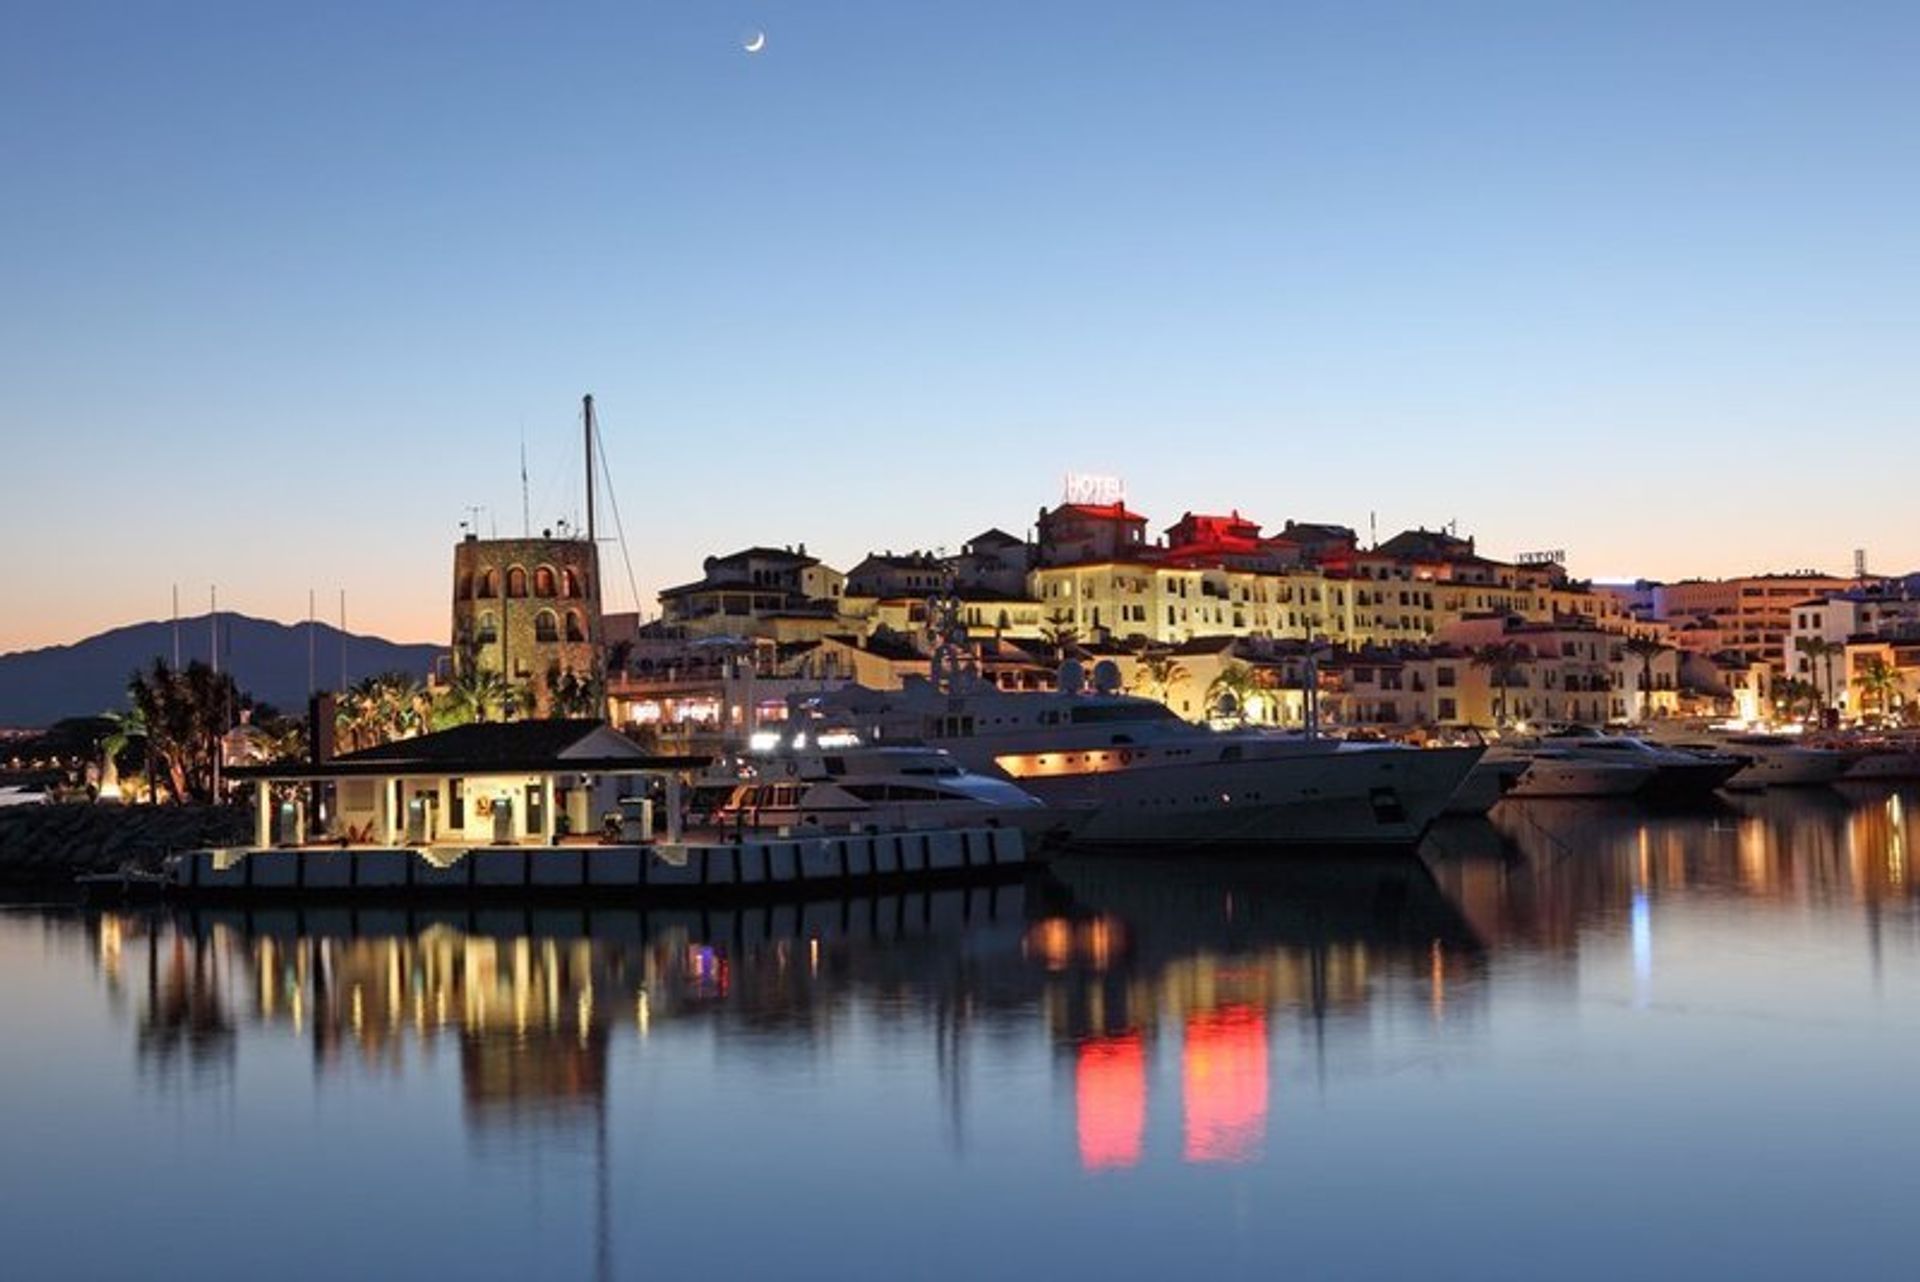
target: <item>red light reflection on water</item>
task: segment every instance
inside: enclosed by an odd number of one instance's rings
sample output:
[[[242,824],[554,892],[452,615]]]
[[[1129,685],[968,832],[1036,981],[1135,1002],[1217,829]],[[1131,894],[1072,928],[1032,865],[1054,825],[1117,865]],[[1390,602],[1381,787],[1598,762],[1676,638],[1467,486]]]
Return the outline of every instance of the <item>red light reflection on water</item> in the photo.
[[[1268,1044],[1265,1012],[1251,1006],[1235,1005],[1187,1016],[1183,1054],[1184,1160],[1199,1163],[1230,1163],[1254,1160],[1264,1139],[1268,1104]]]
[[[1076,1098],[1080,1162],[1087,1171],[1136,1166],[1141,1158],[1145,1124],[1147,1087],[1144,1043],[1138,1033],[1084,1040],[1077,1049]]]

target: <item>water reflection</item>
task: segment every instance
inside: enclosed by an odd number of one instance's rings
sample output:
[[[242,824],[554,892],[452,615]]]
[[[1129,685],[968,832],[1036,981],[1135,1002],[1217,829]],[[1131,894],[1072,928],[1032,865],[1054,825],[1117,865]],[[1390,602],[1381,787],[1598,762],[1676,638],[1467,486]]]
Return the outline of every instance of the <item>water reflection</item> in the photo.
[[[608,1277],[618,1256],[697,1263],[704,1238],[672,1228],[727,1187],[741,1198],[804,1199],[793,1171],[873,1172],[879,1191],[906,1171],[996,1169],[1017,1187],[1119,1199],[1197,1177],[1265,1180],[1276,1198],[1311,1199],[1314,1173],[1347,1164],[1346,1144],[1400,1145],[1426,1127],[1427,1162],[1449,1160],[1491,1136],[1522,1146],[1503,1109],[1535,1107],[1561,1125],[1637,1070],[1630,1108],[1683,1135],[1732,1098],[1770,1098],[1740,1074],[1775,1059],[1826,1074],[1806,1131],[1774,1108],[1768,1143],[1799,1156],[1768,1179],[1816,1169],[1832,1136],[1876,1133],[1835,1111],[1874,1095],[1866,1078],[1920,1044],[1911,1023],[1920,940],[1908,834],[1914,791],[1742,797],[1706,813],[1662,814],[1613,805],[1540,804],[1442,828],[1418,859],[1063,861],[1029,885],[715,911],[156,912],[37,917],[33,928],[88,949],[94,985],[139,1078],[181,1095],[258,1096],[264,1080],[318,1099],[331,1083],[443,1101],[469,1161],[516,1171],[546,1160],[575,1162],[580,1260]],[[283,1157],[272,1140],[235,1150],[225,1182]],[[1490,1194],[1526,1198],[1519,1164],[1478,1169]],[[1662,1169],[1638,1150],[1611,1169],[1659,1185]],[[1534,1161],[1566,1159],[1561,1178],[1580,1182],[1587,1155],[1533,1151]],[[1748,1021],[1720,1042],[1700,1031],[1729,1013]],[[1748,1122],[1736,1118],[1717,1142],[1737,1146]],[[0,917],[0,949],[27,918]],[[1603,1152],[1618,1136],[1596,1131],[1582,1145]],[[1354,1120],[1398,1107],[1392,1127]],[[1636,1037],[1656,1048],[1635,1068]]]

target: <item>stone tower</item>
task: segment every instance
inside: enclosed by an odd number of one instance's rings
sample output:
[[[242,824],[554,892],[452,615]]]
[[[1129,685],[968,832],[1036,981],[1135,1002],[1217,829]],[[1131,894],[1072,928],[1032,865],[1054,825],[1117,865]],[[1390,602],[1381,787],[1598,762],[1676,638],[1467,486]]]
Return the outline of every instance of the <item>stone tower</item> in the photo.
[[[501,674],[510,683],[526,690],[538,715],[551,711],[551,682],[566,672],[600,685],[603,630],[597,548],[591,540],[578,538],[481,539],[470,533],[456,546],[452,617],[454,669],[457,678],[469,663]]]

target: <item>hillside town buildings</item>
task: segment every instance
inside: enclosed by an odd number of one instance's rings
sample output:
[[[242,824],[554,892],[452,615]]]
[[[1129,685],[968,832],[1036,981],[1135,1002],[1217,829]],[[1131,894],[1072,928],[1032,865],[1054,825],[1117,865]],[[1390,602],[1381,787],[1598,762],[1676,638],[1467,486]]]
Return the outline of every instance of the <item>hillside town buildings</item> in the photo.
[[[1858,671],[1878,659],[1909,683],[1896,695],[1877,677],[1875,705],[1888,715],[1920,694],[1920,581],[1852,580],[1805,571],[1726,580],[1592,585],[1570,579],[1557,555],[1500,560],[1451,529],[1410,529],[1373,543],[1340,523],[1287,520],[1272,529],[1242,512],[1186,513],[1156,533],[1146,515],[1114,495],[1041,509],[1024,536],[993,527],[963,542],[959,551],[873,551],[843,573],[808,553],[805,546],[755,547],[705,559],[700,579],[661,591],[657,619],[613,614],[600,623],[612,719],[682,751],[700,751],[742,740],[805,697],[852,682],[887,689],[932,672],[931,604],[937,600],[963,625],[974,670],[1004,689],[1049,689],[1063,661],[1113,662],[1127,689],[1161,699],[1182,715],[1297,727],[1314,707],[1320,724],[1357,732],[1442,735],[1515,722],[1610,724],[1679,716],[1762,720],[1811,668],[1803,637],[1832,646],[1831,707],[1861,711]]]

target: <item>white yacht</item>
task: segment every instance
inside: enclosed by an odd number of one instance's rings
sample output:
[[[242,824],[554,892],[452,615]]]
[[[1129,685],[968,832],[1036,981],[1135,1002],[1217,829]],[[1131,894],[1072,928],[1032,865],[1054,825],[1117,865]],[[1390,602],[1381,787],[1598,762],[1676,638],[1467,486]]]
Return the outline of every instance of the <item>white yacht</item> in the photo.
[[[1687,801],[1704,800],[1735,777],[1745,767],[1742,761],[1724,752],[1686,749],[1653,744],[1628,735],[1607,735],[1588,727],[1574,726],[1542,736],[1542,744],[1587,760],[1637,763],[1652,767],[1653,773],[1634,794],[1644,799],[1655,801]]]
[[[1772,787],[1829,785],[1840,779],[1854,762],[1853,755],[1839,750],[1809,745],[1790,735],[1755,733],[1731,733],[1709,741],[1676,745],[1684,749],[1725,753],[1741,763],[1741,769],[1724,784],[1732,790],[1751,790]]]
[[[912,740],[948,750],[970,769],[997,774],[1037,797],[1065,822],[1079,848],[1145,850],[1179,847],[1404,846],[1418,841],[1478,760],[1482,748],[1423,749],[1249,730],[1218,731],[1186,722],[1158,701],[1120,694],[1110,664],[1096,669],[1092,690],[1084,689],[1076,665],[1068,664],[1056,692],[1006,692],[961,674],[940,684],[915,677],[897,692],[850,687],[822,699],[822,711],[850,722],[878,741]]]
[[[850,733],[801,731],[763,746],[737,762],[738,780],[712,817],[722,829],[781,830],[789,832],[864,831],[1006,825],[1043,833],[1049,822],[1041,802],[1008,781],[967,771],[951,754],[925,746],[869,746]]]
[[[1639,793],[1655,778],[1656,766],[1648,761],[1596,759],[1563,747],[1515,745],[1492,749],[1489,756],[1526,762],[1526,769],[1505,795],[1515,799],[1602,798],[1628,797]]]

